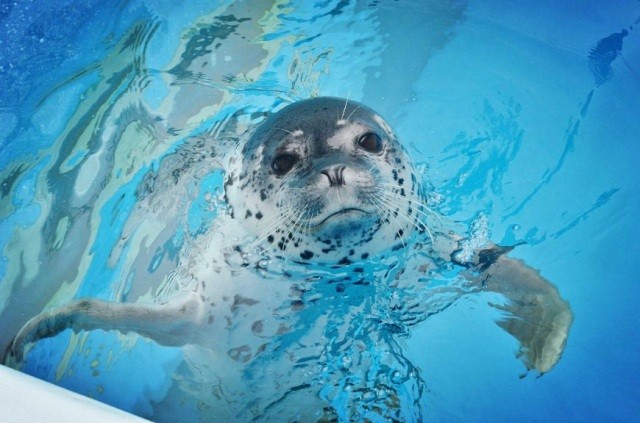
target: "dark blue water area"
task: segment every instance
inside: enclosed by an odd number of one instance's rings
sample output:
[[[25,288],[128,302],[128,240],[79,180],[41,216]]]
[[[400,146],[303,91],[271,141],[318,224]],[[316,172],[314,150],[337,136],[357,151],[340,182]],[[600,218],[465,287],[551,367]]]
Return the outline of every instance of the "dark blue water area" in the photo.
[[[492,240],[502,245],[522,244],[511,252],[554,282],[573,309],[574,322],[562,360],[550,373],[537,377],[513,357],[518,343],[494,324],[500,312],[485,305],[499,299],[488,294],[466,297],[414,328],[411,337],[402,340],[407,356],[425,378],[426,421],[637,421],[640,414],[640,326],[637,213],[640,203],[640,1],[508,1],[426,2],[400,0],[360,2],[372,15],[355,13],[354,2],[316,2],[317,14],[286,12],[296,6],[282,1],[282,26],[270,27],[260,43],[286,38],[292,28],[318,26],[330,40],[309,68],[330,69],[313,80],[316,94],[350,96],[382,112],[409,146],[440,198],[439,212],[468,227],[486,220]],[[193,22],[228,2],[98,1],[0,1],[0,172],[19,159],[23,164],[0,188],[0,285],[20,267],[7,254],[21,240],[15,234],[36,224],[51,213],[39,199],[54,183],[68,184],[61,172],[57,181],[42,175],[55,159],[61,136],[88,94],[104,77],[96,65],[109,56],[128,31],[139,22],[155,29],[147,44],[145,67],[166,70],[180,42],[202,28]],[[151,415],[153,405],[171,391],[171,375],[180,365],[182,354],[178,348],[160,347],[136,336],[98,331],[74,339],[69,332],[36,344],[23,371],[138,414]],[[127,264],[130,244],[114,263],[110,256],[135,208],[140,182],[172,149],[168,147],[140,167],[100,205],[97,241],[87,247],[83,282],[70,296],[114,297],[111,284]],[[195,237],[206,231],[218,212],[210,207],[210,197],[219,195],[223,175],[214,171],[197,182],[198,194],[186,209],[185,224],[152,253],[147,272],[155,277],[176,257],[185,237]],[[293,63],[324,41],[320,35],[281,43],[279,52],[248,94],[276,97]],[[150,108],[160,108],[172,85],[152,76],[142,94]],[[65,162],[70,169],[78,166],[99,149],[92,145]],[[368,38],[351,43],[356,24],[339,20],[353,13]],[[135,293],[132,280],[122,290]],[[358,47],[367,52],[359,62]]]
[[[123,1],[110,2],[94,1],[57,0],[46,2],[29,0],[14,2],[3,0],[0,4],[0,169],[13,157],[21,156],[47,146],[58,136],[70,114],[85,97],[83,91],[100,80],[96,67],[115,47],[126,32],[136,23],[162,24],[162,31],[154,39],[152,49],[167,48],[165,50],[149,54],[148,65],[162,67],[168,59],[165,53],[177,44],[182,23],[216,6],[219,2],[191,1],[192,7],[176,10],[165,2]],[[178,24],[174,27],[164,18],[168,15],[173,15]],[[145,91],[145,96],[153,102],[154,89]],[[159,87],[157,95],[162,96],[163,88]],[[56,118],[41,118],[49,113]]]
[[[12,116],[3,115],[3,136],[1,145],[5,144],[13,130],[24,130],[28,124],[29,114],[42,99],[62,82],[77,74],[82,75],[90,72],[91,64],[105,56],[113,44],[134,21],[145,14],[144,7],[122,7],[126,3],[95,1],[80,2],[58,0],[50,2],[25,0],[16,2],[3,1],[0,8],[0,109],[5,113],[12,112]],[[59,104],[64,107],[73,107],[73,104]]]

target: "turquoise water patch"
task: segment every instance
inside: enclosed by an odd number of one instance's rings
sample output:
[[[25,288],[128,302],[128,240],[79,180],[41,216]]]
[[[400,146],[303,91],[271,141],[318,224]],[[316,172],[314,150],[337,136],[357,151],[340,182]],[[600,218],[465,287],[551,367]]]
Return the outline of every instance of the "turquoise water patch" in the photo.
[[[86,337],[66,356],[71,333],[67,332],[54,339],[41,342],[29,352],[24,371],[37,377],[51,382],[119,408],[133,411],[139,414],[147,414],[151,412],[153,402],[161,400],[171,386],[171,379],[168,375],[173,374],[180,363],[182,355],[180,349],[160,347],[150,342],[142,340],[133,341],[128,348],[122,350],[122,338],[114,333],[98,331]]]

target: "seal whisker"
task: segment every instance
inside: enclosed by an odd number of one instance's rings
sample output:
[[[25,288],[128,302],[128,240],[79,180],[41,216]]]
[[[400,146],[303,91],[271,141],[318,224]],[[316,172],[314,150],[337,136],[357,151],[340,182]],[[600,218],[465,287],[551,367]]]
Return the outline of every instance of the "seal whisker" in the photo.
[[[372,198],[380,204],[378,205],[385,206],[380,208],[388,211],[389,215],[395,222],[399,229],[404,231],[403,225],[399,222],[398,217],[402,217],[406,219],[411,226],[416,226],[415,222],[407,219],[401,212],[402,211],[400,207],[386,200],[381,197],[374,195]]]
[[[402,196],[398,193],[388,189],[385,189],[378,192],[395,200],[402,200],[410,204],[417,206],[417,211],[421,213],[426,217],[431,218],[431,217],[435,218],[439,221],[441,220],[440,216],[434,211],[424,202],[413,200],[409,198]],[[389,184],[379,184],[384,188],[397,188],[397,186]]]
[[[346,119],[347,123],[351,117],[360,107],[360,105],[359,105],[357,106],[355,107],[357,108],[354,108]]]
[[[413,216],[409,215],[406,211],[399,209],[397,205],[390,200],[380,196],[381,193],[376,193],[376,199],[382,204],[386,205],[390,210],[393,206],[398,209],[398,216],[401,217],[413,226],[419,231],[427,233],[430,239],[433,245],[434,239],[433,234],[427,225],[417,215]]]
[[[282,231],[287,226],[286,224],[292,221],[293,212],[287,210],[288,213],[280,215],[278,220],[276,221],[268,228],[264,231],[262,236],[254,242],[254,245],[258,245],[269,239],[269,237],[275,237],[276,234]]]
[[[400,217],[400,209],[395,206],[397,210],[392,210],[392,208],[388,205],[382,201],[382,199],[374,196],[372,199],[377,202],[381,209],[385,209],[389,212],[389,216],[393,219],[398,228],[398,234],[400,231],[404,232],[404,228],[402,224],[397,220],[396,214]],[[406,248],[406,244],[403,238],[400,235],[400,240],[404,248]],[[385,205],[387,207],[381,207]]]
[[[379,194],[384,196],[390,200],[395,201],[403,201],[404,203],[415,207],[415,212],[423,216],[424,218],[429,219],[433,218],[439,222],[441,221],[440,217],[434,212],[429,208],[424,205],[424,203],[419,202],[408,199],[394,193],[382,192],[380,190]]]
[[[310,232],[311,225],[311,221],[308,219],[306,219],[304,224],[299,229],[300,234],[305,238],[309,238],[311,231]],[[301,214],[306,215],[307,211],[308,211],[310,206],[307,204],[303,210]],[[301,249],[300,245],[298,243],[298,251],[302,250]]]
[[[281,249],[282,251],[286,251],[287,248],[294,237],[293,232],[297,227],[299,221],[304,215],[306,211],[306,206],[304,205],[298,208],[297,208],[293,215],[297,214],[296,219],[292,223],[290,230],[286,236]]]
[[[259,237],[253,241],[253,242],[250,246],[251,249],[255,249],[271,236],[277,232],[280,227],[282,222],[286,220],[286,217],[280,216],[280,219],[274,223],[269,227],[263,231]]]
[[[339,120],[343,120],[344,118],[344,117],[348,103],[350,95],[350,89],[345,100],[345,104],[343,110],[342,109],[342,114]]]
[[[284,132],[290,135],[295,136],[296,136],[301,133],[299,129],[297,130],[292,131],[285,129],[281,127],[273,127],[276,129]]]
[[[395,204],[390,200],[380,196],[376,195],[377,200],[387,207],[389,210],[394,208],[398,211],[398,215],[405,219],[419,230],[424,231],[428,230],[427,225],[421,220],[417,216],[413,216],[409,215],[406,211],[402,210],[397,204]]]
[[[421,214],[416,213],[415,217],[403,210],[403,216],[409,219],[414,219],[422,226],[420,227],[416,226],[417,229],[427,233],[433,242],[434,237],[432,232],[428,225],[421,218],[421,217],[427,220],[430,219],[430,216],[419,210],[415,210]],[[395,204],[391,200],[398,200],[398,198],[393,198],[391,199],[387,199],[391,204]],[[441,222],[437,219],[439,224]]]
[[[254,248],[261,244],[270,236],[275,234],[281,228],[283,223],[291,220],[291,218],[294,214],[293,207],[288,207],[280,210],[282,212],[273,216],[265,222],[266,225],[264,230],[263,230],[258,238],[252,243],[251,248]]]

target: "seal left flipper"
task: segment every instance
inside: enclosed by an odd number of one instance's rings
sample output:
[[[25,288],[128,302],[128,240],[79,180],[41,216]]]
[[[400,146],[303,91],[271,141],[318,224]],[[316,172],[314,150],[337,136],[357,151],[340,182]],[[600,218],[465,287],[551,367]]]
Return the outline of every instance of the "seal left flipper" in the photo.
[[[505,317],[497,322],[499,326],[517,339],[521,343],[520,357],[529,370],[535,369],[541,373],[549,371],[558,361],[565,347],[573,316],[569,305],[560,295],[557,289],[537,271],[520,260],[509,258],[503,255],[508,250],[501,247],[495,247],[480,252],[480,263],[476,269],[478,273],[468,277],[469,281],[477,285],[478,290],[500,293],[509,301],[505,304],[490,304],[494,307],[505,312]],[[491,260],[482,260],[483,255]]]
[[[25,347],[43,338],[52,337],[67,329],[71,329],[76,333],[82,330],[116,330],[124,333],[134,332],[167,346],[181,346],[190,341],[197,331],[192,330],[203,322],[205,312],[203,303],[199,295],[191,291],[162,305],[110,302],[94,299],[82,299],[74,301],[62,307],[43,312],[27,322],[14,339],[3,361],[12,360],[18,362],[22,360]]]

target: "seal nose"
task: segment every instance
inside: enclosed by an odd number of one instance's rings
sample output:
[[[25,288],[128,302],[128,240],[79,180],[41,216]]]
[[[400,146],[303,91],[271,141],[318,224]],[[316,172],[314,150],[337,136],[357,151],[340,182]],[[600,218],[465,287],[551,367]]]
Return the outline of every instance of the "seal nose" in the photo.
[[[331,186],[341,186],[345,185],[343,174],[346,166],[333,166],[321,171],[321,173],[327,177]]]

